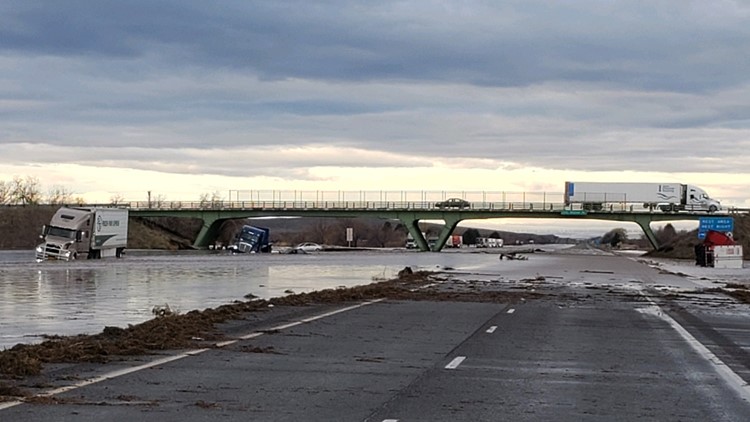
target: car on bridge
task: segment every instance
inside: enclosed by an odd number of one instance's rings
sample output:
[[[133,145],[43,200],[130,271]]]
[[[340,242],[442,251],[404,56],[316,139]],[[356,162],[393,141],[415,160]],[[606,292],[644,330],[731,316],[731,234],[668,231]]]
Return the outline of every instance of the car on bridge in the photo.
[[[435,203],[435,207],[442,209],[449,208],[456,208],[461,209],[466,208],[470,208],[470,202],[460,198],[449,198],[447,200]]]

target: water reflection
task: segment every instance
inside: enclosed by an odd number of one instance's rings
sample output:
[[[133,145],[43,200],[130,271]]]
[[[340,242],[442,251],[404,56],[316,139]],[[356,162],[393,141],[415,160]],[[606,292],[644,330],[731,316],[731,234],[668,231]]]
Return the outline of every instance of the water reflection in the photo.
[[[180,312],[214,307],[244,298],[248,294],[268,298],[284,295],[287,290],[298,293],[327,288],[367,284],[376,279],[392,278],[406,265],[420,270],[440,267],[478,267],[497,260],[495,255],[455,253],[430,254],[398,252],[388,253],[326,253],[303,255],[220,255],[203,253],[130,256],[119,260],[34,263],[33,252],[0,252],[0,348],[6,348],[20,342],[27,343],[39,341],[44,333],[65,335],[100,332],[104,326],[125,326],[152,318],[152,307],[166,304]]]

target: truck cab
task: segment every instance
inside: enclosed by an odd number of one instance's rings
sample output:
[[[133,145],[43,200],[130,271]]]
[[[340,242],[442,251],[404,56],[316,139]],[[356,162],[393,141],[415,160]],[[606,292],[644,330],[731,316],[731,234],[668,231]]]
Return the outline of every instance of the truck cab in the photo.
[[[688,211],[707,211],[711,213],[721,210],[720,202],[710,198],[706,192],[702,189],[693,185],[686,185],[685,204],[685,209]]]
[[[269,229],[261,227],[257,227],[248,225],[244,225],[236,235],[234,241],[229,247],[232,252],[239,253],[244,253],[271,252],[270,233]]]
[[[50,259],[55,259],[68,261],[78,259],[81,254],[88,255],[88,249],[92,212],[69,208],[60,208],[53,217],[49,225],[43,225],[40,237],[45,241],[36,248],[36,256],[37,260]]]

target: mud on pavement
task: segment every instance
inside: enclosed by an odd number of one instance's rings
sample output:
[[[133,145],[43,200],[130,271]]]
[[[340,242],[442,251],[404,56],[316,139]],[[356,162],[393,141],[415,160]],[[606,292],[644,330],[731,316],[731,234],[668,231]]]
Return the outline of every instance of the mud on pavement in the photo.
[[[0,352],[0,401],[34,397],[23,388],[40,389],[46,366],[62,364],[103,363],[133,359],[138,356],[182,349],[214,347],[217,342],[233,338],[228,332],[226,323],[247,321],[248,319],[265,320],[281,315],[287,310],[310,306],[326,306],[379,299],[406,301],[435,301],[511,303],[542,299],[556,301],[561,306],[573,306],[602,300],[643,301],[644,297],[633,290],[585,285],[576,289],[567,288],[543,276],[519,279],[509,283],[490,280],[472,280],[471,275],[445,272],[420,271],[416,272],[407,267],[399,272],[398,278],[350,288],[341,288],[289,295],[268,300],[237,301],[227,305],[179,314],[160,311],[154,319],[124,328],[106,326],[100,334],[58,337],[53,335],[40,344],[18,345]],[[711,292],[729,295],[742,302],[750,302],[750,292],[745,285],[728,285]],[[664,300],[696,300],[696,295],[662,294]],[[269,350],[246,350],[255,353],[274,353]]]
[[[399,273],[398,278],[362,286],[322,290],[308,293],[293,294],[268,300],[256,300],[240,301],[214,308],[178,314],[167,312],[159,312],[157,317],[143,323],[122,328],[106,326],[102,332],[94,335],[59,336],[48,336],[44,342],[37,344],[21,344],[0,352],[0,401],[11,400],[32,396],[17,386],[26,378],[42,374],[46,365],[54,364],[93,363],[104,363],[162,351],[212,346],[215,342],[227,339],[227,335],[217,328],[218,324],[246,318],[248,314],[269,313],[288,307],[356,302],[378,299],[512,303],[543,297],[542,293],[527,291],[479,291],[464,284],[459,286],[441,286],[447,279],[439,273],[423,271],[413,272],[407,267]]]

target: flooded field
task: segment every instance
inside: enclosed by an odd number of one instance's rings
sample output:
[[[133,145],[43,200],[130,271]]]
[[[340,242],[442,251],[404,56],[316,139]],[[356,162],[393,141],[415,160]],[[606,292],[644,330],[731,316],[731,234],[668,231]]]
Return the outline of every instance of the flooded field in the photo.
[[[398,250],[389,252],[328,252],[299,255],[266,254],[236,255],[213,253],[131,253],[124,259],[68,262],[35,262],[33,251],[0,251],[0,349],[11,347],[18,343],[32,343],[40,341],[43,335],[65,335],[100,332],[105,326],[125,326],[153,318],[152,308],[168,304],[171,309],[182,313],[197,309],[211,308],[237,300],[245,300],[246,295],[268,298],[335,287],[360,285],[395,277],[397,272],[407,266],[417,269],[434,269],[453,268],[472,271],[498,264],[498,254],[457,252],[425,253]]]

